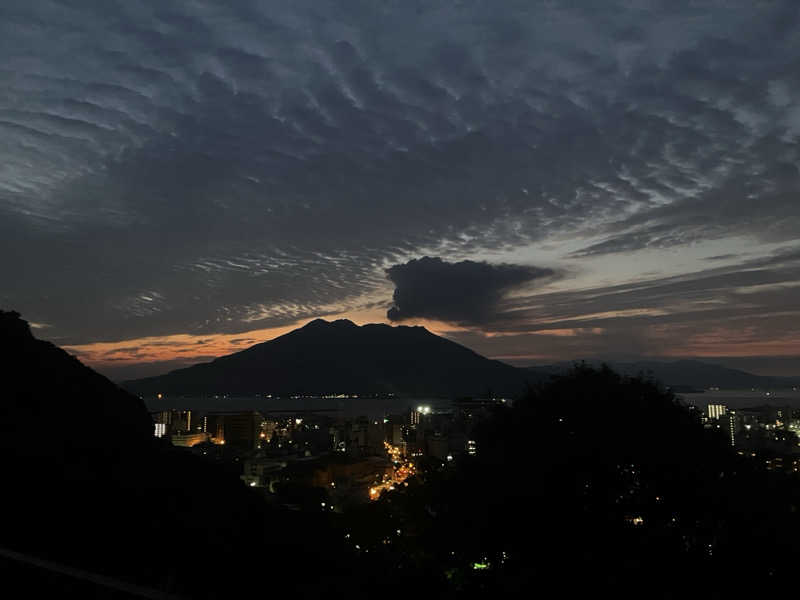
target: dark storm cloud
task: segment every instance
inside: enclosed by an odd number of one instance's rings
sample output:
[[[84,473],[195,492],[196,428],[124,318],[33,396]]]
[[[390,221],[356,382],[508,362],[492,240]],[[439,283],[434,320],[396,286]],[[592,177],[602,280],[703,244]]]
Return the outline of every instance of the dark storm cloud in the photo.
[[[426,253],[464,257],[559,237],[593,237],[576,256],[659,248],[740,234],[775,242],[796,238],[800,219],[797,176],[800,99],[798,4],[794,0],[710,2],[648,1],[533,3],[528,0],[447,2],[296,0],[88,2],[5,0],[0,7],[0,250],[1,302],[46,325],[51,338],[73,343],[182,332],[229,333],[291,322],[335,304],[342,306],[384,286],[384,267]]]
[[[536,279],[553,275],[553,270],[527,266],[503,264],[495,265],[483,262],[465,261],[451,263],[438,258],[424,257],[390,267],[386,271],[387,277],[395,286],[393,305],[387,312],[387,318],[392,321],[401,321],[414,318],[426,318],[461,324],[478,325],[485,324],[494,317],[497,306],[506,293]]]

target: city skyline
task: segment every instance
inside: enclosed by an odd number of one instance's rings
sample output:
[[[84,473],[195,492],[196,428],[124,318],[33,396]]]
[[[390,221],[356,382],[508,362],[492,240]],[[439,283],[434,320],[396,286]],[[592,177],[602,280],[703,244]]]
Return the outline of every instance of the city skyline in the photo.
[[[800,87],[795,50],[800,42],[800,14],[794,1],[766,3],[620,2],[612,5],[514,2],[400,3],[241,2],[229,7],[210,2],[10,3],[0,9],[0,270],[5,278],[0,303],[30,321],[38,337],[60,344],[95,368],[116,378],[153,374],[246,348],[319,318],[425,326],[486,356],[524,365],[585,358],[696,357],[765,374],[800,373],[800,201]]]

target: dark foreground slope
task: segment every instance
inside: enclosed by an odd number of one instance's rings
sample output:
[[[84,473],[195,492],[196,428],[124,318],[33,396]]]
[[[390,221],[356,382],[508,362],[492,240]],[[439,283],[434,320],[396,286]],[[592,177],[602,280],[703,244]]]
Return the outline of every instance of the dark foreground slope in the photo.
[[[123,387],[139,394],[169,393],[190,395],[216,393],[239,394],[316,394],[339,393],[426,395],[449,397],[482,395],[487,393],[516,395],[523,391],[527,375],[522,371],[500,362],[487,359],[464,347],[431,333],[422,327],[394,327],[378,324],[358,326],[347,320],[331,322],[316,320],[297,330],[237,353],[217,358],[212,362],[174,371],[162,376],[126,382]]]
[[[326,586],[336,582],[336,551],[314,519],[272,512],[237,479],[196,457],[153,439],[151,421],[142,403],[52,344],[35,339],[17,313],[0,312],[0,363],[3,375],[0,393],[0,471],[3,477],[1,547],[153,588],[195,597],[240,597],[262,588],[265,579],[272,579],[271,589],[313,587],[315,580],[301,578],[298,565],[329,577]],[[27,597],[36,597],[36,582],[48,579],[31,576]],[[38,569],[19,566],[35,574]],[[14,562],[2,561],[5,569]]]

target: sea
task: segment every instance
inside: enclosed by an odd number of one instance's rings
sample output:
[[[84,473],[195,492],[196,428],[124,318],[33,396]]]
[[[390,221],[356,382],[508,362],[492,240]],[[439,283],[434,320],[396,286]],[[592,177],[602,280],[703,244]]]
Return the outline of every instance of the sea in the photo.
[[[170,409],[184,410],[188,409],[200,412],[243,411],[255,410],[265,414],[283,414],[297,412],[316,412],[330,415],[337,418],[353,418],[361,416],[376,419],[395,414],[399,414],[420,406],[430,406],[433,412],[451,409],[450,401],[436,398],[386,397],[379,398],[361,397],[281,397],[269,398],[248,396],[215,396],[145,399],[149,411],[158,411]]]
[[[708,404],[722,404],[733,409],[737,409],[767,405],[778,406],[789,406],[793,408],[800,408],[800,388],[769,391],[752,389],[734,390],[722,390],[706,391],[702,393],[690,393],[676,394],[688,404],[692,404],[705,411]]]
[[[350,397],[343,398],[329,397],[280,397],[270,398],[247,396],[201,396],[195,397],[177,397],[145,400],[149,411],[173,409],[183,410],[190,409],[203,413],[207,412],[256,410],[264,414],[283,414],[295,412],[319,412],[339,418],[353,418],[361,416],[376,419],[395,414],[400,414],[419,406],[429,406],[434,412],[450,410],[453,406],[449,400],[434,398],[392,397],[388,398]],[[708,404],[723,404],[733,409],[767,405],[780,406],[789,406],[800,409],[800,388],[769,391],[748,389],[738,390],[717,390],[698,393],[681,393],[676,395],[685,403],[694,405],[705,411]]]

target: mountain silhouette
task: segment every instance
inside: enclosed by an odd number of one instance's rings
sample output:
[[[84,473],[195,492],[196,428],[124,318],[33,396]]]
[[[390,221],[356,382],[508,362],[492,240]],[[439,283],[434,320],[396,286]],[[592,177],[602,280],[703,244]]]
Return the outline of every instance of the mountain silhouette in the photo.
[[[209,362],[173,371],[165,375],[125,382],[122,386],[133,392],[146,395],[160,393],[195,395],[216,393],[237,394],[320,394],[341,393],[452,397],[492,394],[513,395],[521,393],[529,376],[523,371],[498,361],[488,359],[460,345],[432,333],[422,327],[392,326],[381,324],[357,325],[348,320],[328,321],[317,319],[300,328],[274,339]]]

